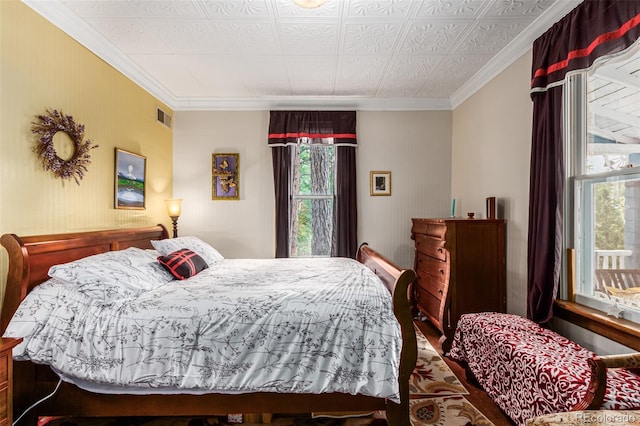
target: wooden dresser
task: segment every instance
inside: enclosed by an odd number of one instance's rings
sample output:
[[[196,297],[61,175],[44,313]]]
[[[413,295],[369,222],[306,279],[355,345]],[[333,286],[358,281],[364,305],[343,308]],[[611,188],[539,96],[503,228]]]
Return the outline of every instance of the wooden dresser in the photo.
[[[13,408],[13,370],[12,349],[23,340],[22,339],[0,338],[0,426],[7,426],[12,424],[13,420],[12,410]]]
[[[489,311],[506,312],[506,266],[505,243],[505,222],[501,219],[441,219],[413,218],[411,237],[414,241],[415,247],[414,269],[417,275],[416,283],[413,287],[413,299],[414,307],[426,316],[442,333],[443,352],[449,351],[458,318],[464,313]]]

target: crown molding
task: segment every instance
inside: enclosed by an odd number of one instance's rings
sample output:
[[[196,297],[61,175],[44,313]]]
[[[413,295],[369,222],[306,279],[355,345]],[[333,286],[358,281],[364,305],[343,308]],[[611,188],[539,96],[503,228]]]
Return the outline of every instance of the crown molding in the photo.
[[[172,107],[174,111],[205,110],[288,110],[292,109],[303,110],[317,110],[320,105],[323,110],[337,110],[386,111],[419,110],[451,110],[451,105],[449,99],[417,98],[376,98],[354,97],[321,96],[311,97],[293,97],[236,98],[183,98],[174,100]]]
[[[583,0],[558,0],[500,52],[448,99],[434,98],[375,98],[353,97],[275,97],[253,98],[219,98],[213,97],[179,98],[165,88],[74,14],[64,12],[66,8],[59,1],[21,0],[27,5],[50,22],[173,110],[253,110],[276,109],[317,109],[319,104],[328,109],[387,110],[453,110],[529,50],[534,40],[579,4]]]

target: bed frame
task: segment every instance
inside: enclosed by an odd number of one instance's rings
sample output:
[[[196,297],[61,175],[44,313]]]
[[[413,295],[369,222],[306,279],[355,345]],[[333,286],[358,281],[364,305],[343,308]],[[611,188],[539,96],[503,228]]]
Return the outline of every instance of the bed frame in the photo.
[[[365,411],[386,410],[388,424],[395,426],[409,426],[409,378],[415,366],[417,354],[416,337],[408,298],[410,285],[416,279],[413,270],[403,270],[365,244],[358,249],[357,260],[366,265],[380,277],[392,294],[395,314],[401,326],[403,340],[399,376],[401,403],[397,404],[382,398],[338,393],[314,394],[253,393],[232,395],[218,394],[192,395],[119,395],[91,393],[63,381],[53,396],[29,410],[20,421],[19,425],[35,425],[38,416],[83,416],[87,417],[140,416],[211,416],[232,413],[306,413],[322,411]],[[21,237],[11,234],[2,235],[0,241],[7,251],[9,259],[6,289],[0,319],[0,330],[3,334],[17,308],[28,292],[48,278],[47,273],[50,266],[71,261],[91,255],[130,247],[151,248],[150,240],[169,238],[165,226],[146,227]],[[29,361],[15,361],[14,366],[13,414],[16,420],[30,406],[54,391],[59,379],[48,366],[37,365]]]

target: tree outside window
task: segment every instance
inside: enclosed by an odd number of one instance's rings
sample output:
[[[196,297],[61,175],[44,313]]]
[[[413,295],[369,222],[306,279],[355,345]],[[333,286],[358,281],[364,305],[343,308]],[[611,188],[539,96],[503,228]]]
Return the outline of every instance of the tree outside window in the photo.
[[[303,137],[300,142],[292,152],[293,177],[292,184],[292,199],[290,237],[290,252],[292,257],[317,256],[331,256],[333,232],[335,173],[335,146],[330,144],[311,144],[309,139]]]

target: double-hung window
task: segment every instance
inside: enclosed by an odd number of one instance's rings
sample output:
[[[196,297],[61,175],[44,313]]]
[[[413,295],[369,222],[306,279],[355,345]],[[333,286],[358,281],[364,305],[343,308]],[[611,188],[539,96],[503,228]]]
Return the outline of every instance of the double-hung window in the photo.
[[[275,257],[325,256],[355,257],[358,247],[357,226],[356,149],[356,111],[270,111],[268,143],[272,151],[275,197]]]
[[[289,240],[291,257],[322,256],[331,256],[334,218],[335,188],[335,145],[327,141],[320,144],[313,144],[310,138],[300,138],[299,143],[291,150],[292,178],[290,232]]]
[[[640,77],[640,50],[636,44],[623,53],[597,61],[591,69],[568,77],[565,108],[567,120],[565,153],[567,176],[565,214],[565,243],[575,248],[575,281],[572,295],[577,303],[602,311],[611,316],[640,323]]]

